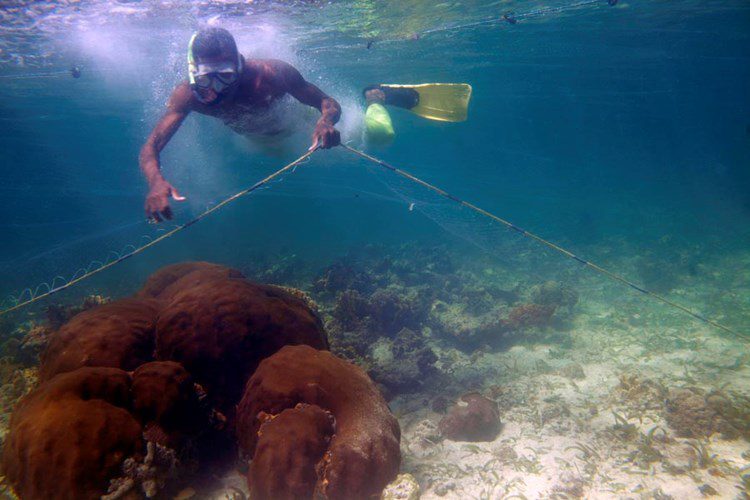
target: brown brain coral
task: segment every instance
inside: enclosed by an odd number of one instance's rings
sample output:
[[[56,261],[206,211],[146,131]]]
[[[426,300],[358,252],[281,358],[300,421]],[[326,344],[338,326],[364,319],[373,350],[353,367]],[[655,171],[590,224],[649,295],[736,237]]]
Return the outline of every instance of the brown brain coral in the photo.
[[[12,417],[2,456],[2,468],[7,480],[22,499],[68,498],[73,499],[97,499],[107,490],[109,479],[118,474],[122,463],[128,457],[139,454],[143,449],[141,424],[126,410],[129,400],[130,378],[126,372],[112,368],[81,368],[72,372],[58,375],[21,400]]]
[[[250,375],[261,365],[245,391],[241,437],[256,454],[250,473],[252,490],[257,497],[278,498],[283,491],[293,496],[311,496],[313,491],[333,499],[375,495],[397,474],[399,462],[399,427],[371,380],[359,369],[322,350],[329,347],[321,321],[302,296],[281,288],[250,283],[238,271],[209,263],[184,263],[162,269],[151,277],[136,297],[104,305],[77,315],[56,332],[42,360],[43,384],[21,401],[13,416],[0,463],[8,481],[21,498],[97,498],[103,495],[137,494],[137,486],[153,495],[171,479],[163,475],[182,448],[192,450],[201,466],[219,467],[237,451],[222,414],[210,408],[218,402],[223,410],[232,412]],[[256,419],[261,410],[276,418]]]
[[[237,403],[246,380],[262,359],[272,354],[286,344],[305,344],[322,349],[328,346],[325,332],[320,320],[307,306],[303,300],[275,287],[256,284],[237,278],[227,278],[219,280],[210,280],[179,292],[161,311],[157,325],[156,359],[179,361],[207,391],[215,396],[220,406],[226,407]]]
[[[258,433],[265,419],[257,417],[262,414],[277,415],[301,403],[315,405],[331,413],[335,419],[335,434],[322,459],[315,465],[316,493],[330,499],[363,498],[379,494],[383,487],[397,475],[400,461],[399,439],[401,434],[398,423],[389,410],[385,401],[373,383],[361,369],[338,358],[329,352],[317,350],[307,346],[288,346],[262,361],[248,382],[238,409],[237,431],[241,449],[253,456],[253,460],[264,461],[267,447],[255,449],[259,442]],[[268,484],[273,480],[264,476],[267,472],[251,469],[249,481],[251,485],[257,482]],[[277,491],[269,492],[271,497],[288,497],[291,493],[285,484],[280,484]],[[292,470],[288,467],[277,469],[274,473],[284,477]]]
[[[178,448],[183,438],[196,434],[207,425],[205,412],[199,403],[198,396],[191,376],[178,362],[148,362],[134,371],[132,379],[132,411],[145,426],[145,434],[149,441],[153,441],[171,448]]]
[[[249,483],[252,499],[257,500],[279,500],[303,498],[312,498],[318,478],[315,467],[322,459],[327,449],[334,431],[334,419],[331,413],[317,406],[300,403],[293,408],[284,410],[274,417],[264,413],[259,416],[261,422],[255,456],[251,463],[249,474]],[[278,472],[285,471],[284,475]]]
[[[181,291],[204,284],[209,281],[231,278],[244,278],[243,274],[238,270],[220,265],[206,262],[184,262],[163,267],[149,277],[144,285],[135,296],[143,298],[153,298],[168,301]]]
[[[123,299],[87,310],[75,316],[50,337],[49,344],[41,357],[40,380],[47,380],[57,374],[72,371],[83,366],[112,367],[131,370],[152,359],[154,344],[154,331],[159,303],[153,300]]]

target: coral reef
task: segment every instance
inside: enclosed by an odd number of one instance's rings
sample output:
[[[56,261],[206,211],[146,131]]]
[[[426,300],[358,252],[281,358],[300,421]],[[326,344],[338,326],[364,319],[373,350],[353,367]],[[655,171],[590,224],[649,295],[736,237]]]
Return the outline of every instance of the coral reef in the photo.
[[[383,337],[377,340],[371,348],[370,353],[373,363],[368,372],[373,379],[384,386],[390,391],[400,393],[417,391],[431,376],[436,374],[435,364],[437,357],[429,346],[425,345],[425,340],[423,336],[407,328],[403,328],[393,339]]]
[[[392,335],[404,328],[417,328],[426,316],[429,305],[429,298],[420,290],[405,290],[395,286],[377,289],[367,298],[358,291],[353,289],[346,290],[338,296],[333,312],[333,317],[339,324],[339,330],[365,330],[374,335]]]
[[[449,410],[448,414],[443,417],[439,423],[439,428],[443,437],[456,441],[491,441],[495,439],[501,430],[501,424],[496,403],[478,393],[468,393],[461,397],[464,405],[458,404]]]
[[[41,353],[46,346],[49,338],[53,331],[48,324],[40,324],[33,321],[27,321],[16,328],[8,330],[5,334],[0,337],[5,340],[0,347],[0,357],[9,359],[12,363],[27,366],[33,366],[39,364],[39,357]]]
[[[136,297],[157,299],[168,301],[181,291],[205,284],[210,281],[217,280],[223,280],[231,278],[241,279],[245,276],[238,270],[207,262],[185,262],[167,266],[160,269],[148,278]]]
[[[324,350],[329,345],[321,321],[303,292],[249,282],[238,271],[209,263],[186,263],[167,267],[152,275],[137,296],[93,307],[75,315],[52,334],[41,359],[41,385],[22,399],[13,415],[0,463],[9,483],[22,498],[130,498],[171,494],[182,479],[199,471],[208,478],[236,455],[233,413],[250,376],[240,413],[239,438],[251,431],[256,458],[249,471],[250,486],[256,498],[274,498],[286,487],[291,497],[312,496],[315,490],[332,498],[343,498],[351,493],[377,494],[399,470],[399,426],[372,381],[360,370]],[[280,378],[308,395],[288,406],[261,407]],[[8,358],[6,374],[17,373],[17,365]],[[13,383],[23,392],[29,385]],[[251,386],[260,392],[256,400]]]
[[[53,498],[98,499],[107,488],[109,479],[117,474],[123,461],[128,457],[137,455],[143,451],[141,424],[128,412],[130,383],[130,376],[125,372],[115,368],[81,368],[75,371],[58,375],[22,399],[11,418],[11,430],[6,440],[2,456],[2,468],[7,480],[20,497],[31,499]]]
[[[276,416],[300,403],[315,405],[331,413],[335,419],[334,433],[327,450],[314,468],[317,480],[315,490],[328,498],[363,498],[380,493],[384,486],[396,476],[400,461],[399,439],[400,433],[399,426],[376,387],[363,371],[327,352],[301,345],[284,347],[275,354],[263,360],[249,380],[237,411],[237,433],[241,449],[255,460],[266,460],[259,453],[259,432],[265,420],[264,414]],[[290,495],[286,484],[279,484],[280,490],[268,493],[284,498]],[[250,476],[250,485],[259,480],[268,485],[271,481]],[[287,470],[276,470],[276,474],[286,475]]]
[[[153,300],[123,299],[87,310],[75,316],[51,336],[46,349],[41,356],[40,377],[42,381],[47,380],[57,374],[71,371],[84,366],[115,367],[130,371],[152,359],[154,347],[154,331],[159,303]]]
[[[286,409],[274,416],[261,412],[257,418],[262,422],[258,431],[258,440],[249,473],[249,481],[252,499],[279,499],[312,498],[314,493],[317,481],[316,466],[323,458],[334,432],[334,418],[331,413],[315,405],[299,403],[294,407]]]
[[[0,347],[0,357],[10,357],[13,363],[29,367],[35,367],[39,364],[41,355],[46,348],[52,335],[63,325],[79,314],[110,302],[110,298],[99,295],[90,295],[85,297],[79,302],[71,305],[53,304],[46,308],[42,319],[32,319],[25,321],[19,325],[14,325],[9,320],[4,318],[0,325],[0,339],[4,340]]]
[[[306,305],[304,301],[275,287],[251,283],[241,278],[230,277],[219,280],[196,281],[189,287],[174,295],[171,301],[161,309],[156,329],[156,358],[179,361],[206,390],[220,408],[230,409],[239,398],[245,381],[261,360],[287,344],[307,344],[317,348],[328,348],[327,339],[321,321]],[[191,278],[190,273],[174,285]]]
[[[130,493],[136,490],[135,497],[141,497],[140,493],[147,498],[153,498],[166,487],[168,481],[176,478],[179,474],[179,463],[174,450],[150,441],[146,445],[146,453],[141,462],[137,457],[128,457],[121,466],[122,475],[110,480],[107,494],[100,496],[101,500],[116,500],[122,498],[131,498]]]
[[[364,317],[368,315],[369,311],[369,306],[368,302],[362,294],[356,290],[346,290],[338,296],[332,313],[334,318],[342,330],[352,330],[358,328],[362,323]]]
[[[487,310],[473,306],[469,303],[461,302],[448,303],[440,300],[434,302],[431,308],[429,319],[430,326],[444,337],[450,339],[459,347],[466,350],[473,350],[481,346],[493,343],[507,332],[507,328],[502,319],[507,308],[505,304],[496,305]]]
[[[313,286],[313,291],[317,293],[326,293],[334,296],[347,290],[354,290],[361,293],[366,293],[371,291],[374,285],[372,277],[348,263],[344,262],[336,262],[326,268],[314,279]]]
[[[52,304],[46,308],[45,314],[49,327],[54,330],[58,329],[76,315],[90,309],[110,302],[111,298],[98,295],[91,295],[83,298],[80,304],[72,305]]]
[[[196,390],[191,376],[180,363],[169,361],[160,361],[143,364],[134,371],[132,378],[132,411],[144,425],[144,435],[150,441],[175,449],[180,447],[181,441],[185,436],[194,435],[207,426],[207,415],[199,400],[200,393]]]

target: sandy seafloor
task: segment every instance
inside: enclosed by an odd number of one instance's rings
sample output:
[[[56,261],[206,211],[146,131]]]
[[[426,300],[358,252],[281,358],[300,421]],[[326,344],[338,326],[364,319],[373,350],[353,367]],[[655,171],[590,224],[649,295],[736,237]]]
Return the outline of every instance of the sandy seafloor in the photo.
[[[617,284],[578,268],[535,267],[534,275],[569,283],[579,299],[564,318],[514,336],[509,345],[465,349],[426,326],[421,333],[436,357],[433,380],[423,380],[414,391],[395,391],[389,403],[402,428],[402,473],[412,474],[419,484],[420,498],[595,498],[674,499],[711,497],[748,498],[750,474],[750,374],[748,344]],[[750,252],[734,253],[722,259],[699,265],[699,287],[689,278],[670,281],[669,297],[690,304],[717,304],[732,311],[728,319],[734,328],[750,311]],[[503,430],[490,442],[461,442],[443,438],[437,426],[445,412],[433,409],[436,398],[455,403],[461,394],[476,390],[497,402]],[[683,387],[705,399],[718,396],[733,405],[740,436],[687,436],[668,416],[668,398]],[[520,302],[539,281],[522,266],[500,266],[482,258],[455,265],[449,273],[461,277],[463,287],[496,287],[516,290]],[[243,269],[249,276],[266,281],[295,285],[309,292],[318,303],[336,347],[335,296],[317,293],[314,284],[320,272],[296,279],[282,264],[272,269]],[[31,388],[34,380],[34,368],[4,372],[2,433],[7,432],[8,414],[16,398]],[[228,474],[227,489],[216,492],[215,498],[241,498],[247,491],[241,475]],[[626,274],[638,274],[638,259],[613,259],[610,263]],[[389,288],[406,295],[411,288],[393,275]],[[414,248],[394,249],[392,259],[408,260]],[[305,267],[291,257],[285,265],[291,270]],[[717,320],[727,319],[721,310],[711,311]],[[413,268],[425,265],[424,256]]]
[[[741,477],[750,471],[750,444],[745,438],[725,439],[718,435],[697,439],[683,438],[665,421],[664,395],[653,388],[695,388],[732,393],[747,403],[750,392],[750,370],[747,344],[621,287],[582,275],[577,286],[582,295],[570,322],[570,348],[543,343],[515,346],[505,351],[466,355],[452,349],[440,350],[440,360],[449,360],[453,377],[471,379],[478,372],[484,376],[479,389],[498,400],[503,429],[493,442],[471,443],[440,440],[436,424],[442,417],[423,405],[418,396],[400,396],[390,403],[402,425],[402,471],[412,473],[421,485],[421,498],[697,498],[709,497],[747,498],[749,483]],[[747,315],[750,299],[747,289],[750,252],[716,263],[705,272],[712,277],[713,286],[702,289],[677,288],[673,296],[732,297],[736,307]],[[745,283],[744,289],[731,287],[732,283]]]

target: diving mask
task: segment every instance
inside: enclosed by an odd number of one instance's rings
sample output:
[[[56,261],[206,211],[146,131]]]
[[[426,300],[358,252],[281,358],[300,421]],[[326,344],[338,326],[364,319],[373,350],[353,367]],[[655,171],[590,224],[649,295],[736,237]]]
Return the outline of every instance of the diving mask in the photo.
[[[195,85],[198,89],[205,90],[210,88],[219,93],[224,92],[238,80],[239,74],[235,65],[231,63],[223,63],[218,65],[206,64],[198,64],[193,80]]]
[[[188,48],[188,70],[189,82],[194,94],[203,103],[214,103],[223,97],[232,86],[236,84],[239,80],[243,64],[243,57],[238,52],[236,62],[225,61],[213,63],[197,61],[193,54],[193,44],[197,35],[195,33],[191,38]],[[213,98],[209,94],[215,94]]]

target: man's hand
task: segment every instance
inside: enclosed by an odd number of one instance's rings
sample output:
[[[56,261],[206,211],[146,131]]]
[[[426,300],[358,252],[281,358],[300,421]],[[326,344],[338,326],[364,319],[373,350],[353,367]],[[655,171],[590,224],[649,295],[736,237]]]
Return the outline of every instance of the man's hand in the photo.
[[[332,124],[325,122],[318,122],[312,135],[313,142],[309,150],[313,150],[319,147],[326,149],[340,145],[340,134],[338,130],[336,130]]]
[[[179,195],[177,191],[170,183],[165,180],[160,180],[152,185],[146,199],[145,208],[147,218],[156,222],[160,222],[164,219],[172,219],[172,211],[169,205],[169,199],[170,195],[175,201],[184,201],[186,198]]]

